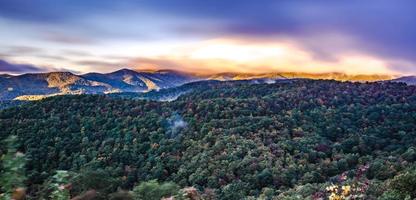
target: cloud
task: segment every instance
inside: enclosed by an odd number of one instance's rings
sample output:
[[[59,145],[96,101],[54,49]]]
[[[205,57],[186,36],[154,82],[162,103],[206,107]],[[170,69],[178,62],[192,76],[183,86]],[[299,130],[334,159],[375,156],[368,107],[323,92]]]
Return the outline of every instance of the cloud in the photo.
[[[25,63],[12,62],[1,59],[0,60],[0,73],[25,74],[23,73],[39,73],[57,71],[66,71],[74,73],[79,73],[79,71],[58,67],[43,65],[40,66],[31,64]]]
[[[289,1],[261,0],[255,1],[248,0],[198,1],[191,0],[117,1],[106,0],[74,1],[64,1],[57,3],[53,0],[26,1],[22,0],[5,0],[0,2],[0,19],[11,21],[9,28],[19,30],[25,27],[31,27],[24,31],[26,39],[48,41],[54,45],[61,45],[60,50],[69,44],[80,46],[79,50],[90,52],[102,51],[106,54],[117,54],[121,46],[126,45],[126,49],[134,45],[146,46],[149,42],[167,40],[175,41],[192,40],[205,40],[215,38],[244,38],[266,40],[286,39],[292,41],[301,49],[307,52],[316,62],[338,64],[348,55],[364,55],[368,57],[377,58],[389,63],[389,68],[393,71],[416,71],[416,44],[416,26],[414,26],[416,15],[414,9],[416,2],[412,0],[403,0],[391,1],[387,0],[351,1],[309,0]],[[139,60],[130,61],[139,66],[160,66],[190,68],[211,68],[215,59],[209,58],[210,64],[202,63],[203,59],[184,56],[182,60],[178,55],[163,55],[149,56],[138,53]],[[217,67],[228,69],[229,59],[220,58],[215,60]],[[252,63],[238,63],[239,68],[249,67],[248,72]],[[264,68],[273,68],[281,62],[273,65],[257,64]],[[100,61],[109,68],[115,62]],[[143,42],[139,44],[134,41]]]
[[[177,70],[187,72],[202,74],[209,74],[223,72],[235,72],[238,70],[245,73],[246,69],[237,63],[228,60],[211,58],[212,59],[196,59],[188,57],[183,57],[163,56],[158,57],[146,58],[141,57],[134,59],[128,60],[125,65],[138,70],[147,70],[168,69]]]
[[[0,53],[0,57],[4,58],[7,57],[18,57],[33,56],[38,58],[42,58],[62,61],[63,60],[67,60],[67,58],[59,54],[55,54],[49,53],[44,49],[36,47],[28,46],[7,46],[2,48],[4,49],[0,49],[0,52],[4,52],[5,53]]]
[[[43,52],[43,49],[35,47],[27,46],[14,45],[12,46],[4,46],[0,47],[0,58],[12,57],[26,55],[35,54],[39,54]]]
[[[14,45],[16,46],[12,46],[6,47],[6,52],[10,54],[16,55],[23,54],[27,54],[43,52],[43,49],[36,47],[28,46],[18,45]]]
[[[340,51],[353,49],[375,55],[395,59],[403,59],[416,62],[416,37],[416,26],[414,26],[416,14],[413,9],[416,5],[415,1],[407,0],[389,1],[385,0],[377,1],[327,1],[323,0],[313,1],[274,1],[270,0],[250,1],[209,1],[173,0],[160,5],[157,1],[151,1],[148,6],[156,11],[170,14],[176,17],[180,16],[204,22],[211,20],[218,25],[207,31],[204,23],[190,24],[180,32],[202,28],[200,34],[207,33],[211,35],[234,37],[235,36],[243,36],[260,38],[271,37],[289,37],[295,40],[314,40],[321,35],[325,36],[334,32],[349,36],[355,41],[347,49],[335,42],[325,42],[325,40],[318,40],[317,44],[304,44],[309,50],[314,51],[315,55],[324,59],[333,59],[332,50]]]
[[[79,18],[81,19],[93,11],[91,10],[111,9],[111,6],[116,6],[110,2],[113,1],[103,0],[79,1],[62,1],[57,3],[53,0],[39,0],[35,1],[17,0],[5,0],[0,2],[0,16],[11,19],[23,21],[37,22],[50,23],[62,23],[67,21],[72,18]]]
[[[41,72],[45,70],[43,69],[33,65],[27,64],[22,64],[10,63],[4,60],[1,60],[0,58],[0,72],[17,73],[36,72]]]
[[[99,69],[106,71],[111,71],[120,68],[130,68],[140,70],[147,70],[168,69],[173,69],[178,70],[186,68],[189,65],[184,65],[184,63],[178,62],[172,58],[162,58],[164,57],[154,58],[138,57],[134,58],[126,57],[120,57],[114,56],[115,61],[110,57],[91,59],[89,59],[74,61],[74,65],[79,65],[84,66],[88,68],[92,68]],[[188,67],[186,71],[193,70]]]
[[[140,57],[132,59],[131,59],[127,61],[126,65],[130,66],[134,66],[135,68],[142,69],[158,69],[162,68],[175,69],[179,69],[184,66],[181,64],[170,58],[159,57],[157,58],[149,58]]]
[[[95,67],[115,67],[124,65],[124,64],[117,62],[113,62],[102,60],[81,60],[73,62],[78,65],[92,66]]]
[[[80,50],[64,49],[59,52],[59,53],[63,55],[67,55],[71,56],[82,57],[92,56],[92,54],[86,51]]]
[[[308,43],[309,41],[300,42],[289,38],[278,38],[258,39],[239,37],[241,38],[225,38],[192,42],[184,44],[180,43],[169,45],[162,43],[156,43],[152,45],[133,49],[127,49],[127,52],[146,52],[144,56],[140,53],[135,56],[121,56],[125,54],[88,56],[68,59],[59,59],[64,63],[60,66],[78,66],[72,71],[92,72],[110,72],[120,68],[129,68],[141,70],[171,69],[200,74],[208,74],[226,72],[253,73],[280,72],[305,72],[314,73],[337,72],[352,74],[396,74],[402,71],[408,72],[411,68],[411,63],[398,60],[394,62],[384,58],[352,50],[348,51],[341,51],[337,49],[328,49],[320,55],[316,55],[316,51],[310,51],[311,46],[319,44],[319,40]],[[341,35],[334,34],[321,37],[329,42],[336,42],[348,50],[350,43],[348,37]],[[55,56],[50,57],[43,55],[38,55],[44,59],[54,60],[60,58]],[[38,64],[43,65],[42,59]],[[18,59],[22,61],[29,59]],[[324,57],[328,55],[332,57]]]
[[[333,50],[332,58],[324,58],[318,56],[297,42],[284,39],[264,40],[230,39],[206,40],[208,41],[197,42],[181,48],[172,47],[161,54],[144,58],[140,57],[122,62],[129,66],[139,69],[173,69],[197,73],[202,73],[206,74],[224,72],[264,73],[267,72],[307,72],[312,73],[339,72],[351,74],[395,74],[399,72],[391,68],[389,61],[379,57],[359,52],[351,51],[345,52]],[[344,39],[340,36],[340,42]]]
[[[74,35],[70,35],[65,33],[53,31],[47,31],[43,33],[43,38],[48,41],[65,44],[68,45],[68,44],[87,45],[95,44],[97,41],[91,38],[83,36]]]

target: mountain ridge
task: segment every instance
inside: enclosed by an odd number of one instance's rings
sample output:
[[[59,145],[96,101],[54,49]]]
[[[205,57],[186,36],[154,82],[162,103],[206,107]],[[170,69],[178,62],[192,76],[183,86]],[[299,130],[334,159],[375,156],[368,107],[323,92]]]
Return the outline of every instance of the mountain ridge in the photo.
[[[142,70],[138,71],[127,68],[123,68],[119,70],[107,73],[100,73],[94,72],[83,74],[75,74],[71,72],[62,71],[43,73],[32,73],[17,75],[2,74],[0,77],[0,100],[36,100],[55,95],[70,94],[101,94],[127,92],[139,92],[139,93],[168,88],[176,87],[187,83],[196,81],[213,80],[227,81],[232,80],[254,80],[273,81],[279,79],[292,79],[296,78],[317,79],[331,79],[339,81],[350,81],[367,82],[384,81],[405,82],[398,77],[390,75],[350,75],[336,72],[328,73],[315,73],[287,72],[259,73],[260,74],[244,73],[236,73],[230,72],[207,75],[199,75],[170,69],[154,70]]]
[[[416,85],[416,76],[404,76],[390,80],[390,82],[399,82],[406,83],[408,85]]]
[[[98,73],[90,73],[78,75],[70,72],[31,73],[13,76],[14,75],[5,75],[0,77],[0,100],[7,100],[15,99],[22,100],[36,100],[53,95],[68,94],[96,94],[103,93],[126,92],[144,92],[156,89],[174,87],[192,81],[194,77],[184,75],[178,72],[171,71],[153,72],[140,72],[127,69],[124,69],[113,72],[104,74]]]

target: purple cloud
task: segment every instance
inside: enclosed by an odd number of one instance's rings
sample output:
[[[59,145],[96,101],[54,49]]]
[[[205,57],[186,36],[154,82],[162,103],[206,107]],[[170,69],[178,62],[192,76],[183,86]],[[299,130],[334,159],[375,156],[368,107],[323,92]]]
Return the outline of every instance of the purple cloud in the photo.
[[[146,41],[154,39],[158,40],[159,35],[178,39],[195,37],[200,38],[230,37],[239,36],[258,38],[277,37],[288,37],[298,41],[318,59],[329,61],[336,59],[337,54],[341,54],[349,51],[357,51],[391,60],[402,60],[407,62],[416,63],[416,12],[414,12],[416,1],[410,0],[376,0],[360,1],[356,0],[344,1],[322,0],[311,1],[307,0],[290,1],[262,0],[227,0],[215,1],[171,0],[167,1],[161,0],[144,1],[126,0],[122,1],[102,0],[81,1],[77,0],[68,1],[40,0],[35,1],[15,0],[2,0],[0,4],[0,18],[15,20],[25,23],[35,23],[41,25],[54,25],[59,34],[42,35],[44,39],[65,45],[70,44],[91,44],[90,38],[97,41],[106,41],[127,39],[137,40],[144,37]],[[350,45],[343,45],[335,41],[324,41],[328,33],[339,33],[355,39]],[[162,21],[162,27],[158,27],[157,20]]]
[[[18,64],[10,63],[4,60],[1,60],[0,58],[0,72],[20,73],[33,72],[40,72],[44,71],[43,69],[33,65],[27,64]]]

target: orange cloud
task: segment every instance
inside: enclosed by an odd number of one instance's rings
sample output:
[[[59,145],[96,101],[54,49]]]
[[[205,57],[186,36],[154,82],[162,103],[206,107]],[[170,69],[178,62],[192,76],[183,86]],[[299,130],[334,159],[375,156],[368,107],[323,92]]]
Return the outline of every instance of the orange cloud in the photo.
[[[352,52],[342,55],[334,55],[335,60],[319,60],[314,55],[295,43],[285,40],[260,41],[256,40],[228,39],[214,39],[185,45],[171,46],[171,49],[164,49],[162,54],[155,53],[151,56],[132,59],[127,62],[127,66],[132,66],[138,69],[173,69],[199,73],[239,72],[250,73],[279,72],[305,72],[312,73],[335,72],[341,72],[349,74],[396,74],[388,66],[388,62],[376,57]]]
[[[298,41],[288,38],[265,38],[261,39],[243,38],[222,38],[217,39],[198,41],[189,41],[183,42],[179,41],[169,42],[165,41],[140,43],[123,43],[107,44],[102,47],[93,47],[86,52],[95,52],[81,56],[74,54],[63,55],[66,59],[54,60],[52,64],[56,66],[67,66],[76,69],[81,72],[89,72],[93,71],[110,72],[116,69],[128,67],[138,69],[172,69],[201,74],[208,74],[226,72],[249,73],[286,72],[299,72],[314,73],[337,72],[352,74],[386,74],[395,75],[399,73],[389,66],[393,63],[386,59],[356,51],[329,51],[331,59],[323,59],[316,55],[314,51],[302,45],[302,41]],[[50,62],[39,56],[21,55],[12,61],[31,63],[36,65],[53,67]],[[342,37],[336,37],[338,42],[342,43]],[[400,66],[411,66],[401,62]]]

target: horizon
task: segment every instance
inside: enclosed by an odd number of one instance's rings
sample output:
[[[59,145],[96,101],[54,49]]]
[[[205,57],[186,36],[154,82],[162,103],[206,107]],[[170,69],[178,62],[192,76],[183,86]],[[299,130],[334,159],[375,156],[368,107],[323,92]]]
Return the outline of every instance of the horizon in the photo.
[[[4,75],[17,76],[28,74],[37,74],[60,73],[70,73],[75,75],[80,76],[92,73],[107,74],[114,73],[119,71],[126,70],[134,71],[140,73],[140,72],[149,73],[154,73],[166,71],[171,71],[190,75],[195,76],[205,77],[210,76],[230,74],[239,75],[250,75],[255,76],[273,74],[278,74],[309,75],[322,75],[337,74],[349,76],[389,76],[393,78],[411,76],[416,76],[412,74],[407,75],[393,74],[374,73],[370,74],[361,73],[352,74],[341,72],[334,71],[328,72],[306,72],[284,71],[258,72],[259,73],[251,72],[222,72],[204,73],[190,72],[173,69],[166,68],[154,69],[136,69],[125,67],[121,67],[108,72],[99,72],[95,71],[85,72],[76,72],[68,70],[58,70],[54,71],[36,72],[14,73],[0,73],[0,75]]]
[[[124,65],[133,70],[173,70],[196,74],[240,73],[244,74],[285,73],[308,73],[312,74],[333,73],[341,73],[351,75],[382,75],[403,76],[416,74],[416,51],[414,35],[416,31],[414,24],[416,16],[412,9],[416,3],[408,0],[393,1],[344,2],[322,1],[279,1],[262,0],[257,2],[228,0],[224,1],[198,2],[188,0],[158,1],[67,1],[39,0],[34,1],[14,0],[0,1],[0,40],[3,44],[0,48],[0,74],[16,74],[67,71],[77,74],[83,74],[92,72],[105,73],[116,71]]]

